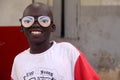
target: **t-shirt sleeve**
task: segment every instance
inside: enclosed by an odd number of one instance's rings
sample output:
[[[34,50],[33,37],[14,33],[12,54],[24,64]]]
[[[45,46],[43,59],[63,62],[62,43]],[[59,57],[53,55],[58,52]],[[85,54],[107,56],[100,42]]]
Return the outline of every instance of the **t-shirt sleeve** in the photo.
[[[80,53],[80,54],[75,64],[74,77],[75,80],[101,80],[97,74],[88,62],[85,57],[84,54]]]

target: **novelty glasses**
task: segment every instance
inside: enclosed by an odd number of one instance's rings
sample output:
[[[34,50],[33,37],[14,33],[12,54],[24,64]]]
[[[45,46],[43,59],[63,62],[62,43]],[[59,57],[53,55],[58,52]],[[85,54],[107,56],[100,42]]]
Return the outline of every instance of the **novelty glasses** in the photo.
[[[34,22],[38,22],[40,26],[45,27],[46,27],[50,26],[51,22],[51,21],[50,17],[46,16],[32,17],[34,16],[26,16],[20,19],[20,20],[23,27],[27,28],[31,27],[34,23]]]

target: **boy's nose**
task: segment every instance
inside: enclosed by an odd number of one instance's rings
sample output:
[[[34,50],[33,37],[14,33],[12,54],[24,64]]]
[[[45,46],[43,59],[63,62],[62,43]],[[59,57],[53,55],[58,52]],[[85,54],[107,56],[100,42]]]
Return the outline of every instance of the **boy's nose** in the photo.
[[[33,24],[33,27],[39,27],[40,26],[38,22],[36,20]]]

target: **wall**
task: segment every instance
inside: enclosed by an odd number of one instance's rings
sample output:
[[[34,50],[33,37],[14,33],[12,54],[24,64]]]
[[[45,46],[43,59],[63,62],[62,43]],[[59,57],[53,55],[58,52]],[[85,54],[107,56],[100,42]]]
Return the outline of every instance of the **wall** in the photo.
[[[1,9],[0,16],[1,14],[0,19],[0,26],[13,26],[20,25],[19,22],[19,18],[23,17],[22,16],[22,13],[20,12],[23,12],[24,8],[29,4],[33,2],[30,0],[25,0],[27,1],[23,0],[11,0],[13,1],[9,0],[0,0],[0,11]]]
[[[108,5],[116,5],[114,6],[119,5],[120,5],[120,1],[118,0],[80,0],[81,5],[83,6],[84,5],[85,6],[96,5],[96,6],[101,5],[107,6]]]
[[[57,27],[57,29],[55,33],[53,33],[53,38],[57,41],[68,41],[75,45],[77,47],[83,52],[84,52],[88,60],[103,80],[120,80],[120,58],[119,60],[120,54],[119,55],[120,49],[120,36],[119,38],[120,30],[119,32],[120,28],[119,26],[120,22],[120,1],[118,0],[69,0],[65,0],[65,38],[60,38],[61,20],[61,0],[34,0],[37,1],[42,1],[47,4],[51,6],[54,13],[55,23]],[[22,13],[26,5],[32,2],[32,0],[12,0],[14,1],[6,0],[1,0],[0,3],[0,11],[1,9],[0,16],[1,20],[0,21],[0,30],[2,38],[0,38],[0,53],[3,52],[0,56],[1,56],[1,60],[0,65],[2,64],[1,69],[1,73],[0,74],[2,79],[0,79],[1,80],[8,80],[4,78],[9,76],[10,74],[10,70],[12,63],[13,57],[20,51],[16,48],[17,52],[14,52],[13,56],[10,57],[11,54],[5,55],[3,54],[6,54],[5,49],[6,49],[6,43],[10,44],[8,45],[7,48],[12,52],[14,51],[12,47],[11,48],[10,50],[10,46],[13,46],[13,45],[9,43],[16,41],[16,44],[21,45],[17,43],[18,41],[26,39],[21,34],[19,31],[19,19],[22,15]],[[9,40],[9,38],[6,38],[7,34],[11,34],[17,37],[12,37],[11,41],[4,41],[5,38],[5,40]],[[14,35],[14,31],[18,31],[20,33],[16,33],[22,37],[18,37],[15,33]],[[9,29],[8,27],[18,27],[14,30],[13,28]],[[3,60],[6,61],[7,65],[5,64],[4,64]],[[26,43],[27,46],[27,42],[23,42],[22,44]],[[8,63],[8,60],[10,60],[10,63]],[[6,70],[5,67],[9,67]],[[9,74],[7,74],[7,70],[8,72]],[[17,47],[19,46],[15,45]],[[1,29],[4,28],[6,29]]]
[[[90,62],[94,67],[99,74],[102,79],[103,80],[120,80],[120,48],[120,35],[119,37],[120,31],[120,11],[120,1],[118,0],[81,0],[81,5],[79,14],[79,26],[80,42],[79,40],[80,45],[79,46],[82,50],[87,55],[88,59]]]
[[[80,20],[79,25],[80,31],[78,31],[80,35],[80,41],[77,41],[81,44],[79,46],[83,52],[87,55],[88,59],[90,62],[98,72],[102,78],[104,80],[119,80],[120,78],[120,53],[120,36],[119,38],[120,30],[119,24],[120,26],[120,12],[119,10],[120,6],[81,6],[80,17],[79,15]]]

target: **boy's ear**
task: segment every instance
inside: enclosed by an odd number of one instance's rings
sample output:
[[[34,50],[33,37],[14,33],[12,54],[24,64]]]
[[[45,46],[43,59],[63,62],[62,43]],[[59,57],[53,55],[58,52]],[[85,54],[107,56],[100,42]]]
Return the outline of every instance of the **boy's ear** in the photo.
[[[56,28],[55,24],[51,24],[51,32],[53,32],[57,29]]]
[[[23,32],[23,28],[22,23],[20,27],[20,32]],[[19,20],[21,23],[21,18]]]

